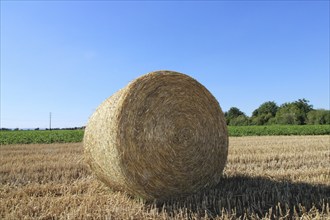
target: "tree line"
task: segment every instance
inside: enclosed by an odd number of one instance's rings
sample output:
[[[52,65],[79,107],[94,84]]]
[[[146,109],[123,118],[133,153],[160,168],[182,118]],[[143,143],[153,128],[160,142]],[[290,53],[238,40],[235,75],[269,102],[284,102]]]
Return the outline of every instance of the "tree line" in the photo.
[[[305,99],[298,99],[297,101],[285,103],[279,106],[273,101],[268,101],[261,104],[258,108],[254,110],[251,117],[249,117],[243,112],[239,108],[235,107],[230,108],[225,114],[226,121],[228,125],[238,126],[249,125],[271,125],[275,124],[284,125],[295,125],[316,124],[321,125],[326,124],[330,124],[330,110],[318,109],[314,109],[313,105],[309,104],[309,101]]]

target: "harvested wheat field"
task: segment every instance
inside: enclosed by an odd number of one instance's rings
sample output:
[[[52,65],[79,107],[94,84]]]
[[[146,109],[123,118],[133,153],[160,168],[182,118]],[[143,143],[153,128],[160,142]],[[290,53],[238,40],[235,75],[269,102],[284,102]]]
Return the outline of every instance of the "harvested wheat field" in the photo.
[[[0,219],[235,219],[239,217],[249,219],[267,218],[265,219],[293,219],[330,219],[330,136],[264,136],[262,137],[231,137],[229,141],[229,149],[228,160],[223,177],[218,187],[174,201],[170,201],[161,204],[145,203],[137,198],[132,198],[122,192],[112,192],[93,176],[84,161],[82,143],[65,144],[21,145],[3,145],[0,149]]]

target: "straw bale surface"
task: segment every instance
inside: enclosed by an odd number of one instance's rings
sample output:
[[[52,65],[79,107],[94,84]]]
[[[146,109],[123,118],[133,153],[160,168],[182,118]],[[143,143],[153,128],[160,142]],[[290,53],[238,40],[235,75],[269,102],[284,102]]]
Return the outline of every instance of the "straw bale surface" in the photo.
[[[90,118],[86,127],[84,139],[84,148],[87,161],[97,177],[114,190],[121,190],[148,200],[165,200],[171,198],[190,194],[205,188],[213,186],[218,183],[227,160],[228,148],[228,133],[223,113],[217,101],[205,87],[189,76],[177,72],[167,71],[157,71],[142,76],[133,81],[110,97],[101,104]]]

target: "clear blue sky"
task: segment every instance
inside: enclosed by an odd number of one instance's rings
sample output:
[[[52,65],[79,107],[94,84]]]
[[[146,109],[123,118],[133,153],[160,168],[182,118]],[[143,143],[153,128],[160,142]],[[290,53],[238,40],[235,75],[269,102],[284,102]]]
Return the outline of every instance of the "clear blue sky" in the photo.
[[[329,1],[170,1],[138,1],[117,2],[107,1],[1,1],[1,127],[22,128],[48,127],[49,111],[53,114],[53,127],[66,127],[83,126],[98,105],[112,94],[140,75],[153,71],[166,69],[185,73],[195,78],[209,89],[218,100],[224,112],[235,105],[248,115],[261,104],[266,101],[274,101],[279,105],[285,102],[295,101],[300,98],[306,98],[316,108],[329,109]]]

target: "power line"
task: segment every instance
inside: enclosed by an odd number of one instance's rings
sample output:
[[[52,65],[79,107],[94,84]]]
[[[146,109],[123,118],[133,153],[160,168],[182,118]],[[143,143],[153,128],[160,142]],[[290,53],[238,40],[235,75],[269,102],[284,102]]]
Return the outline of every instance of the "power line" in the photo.
[[[51,119],[52,115],[50,111],[49,118],[49,130],[51,130]]]

